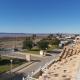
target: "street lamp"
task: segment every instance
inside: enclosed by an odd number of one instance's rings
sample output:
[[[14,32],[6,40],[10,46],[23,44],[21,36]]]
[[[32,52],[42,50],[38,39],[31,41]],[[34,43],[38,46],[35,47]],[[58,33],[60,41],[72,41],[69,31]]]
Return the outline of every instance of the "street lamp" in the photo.
[[[47,47],[45,50],[45,55],[47,55]]]
[[[12,59],[10,61],[11,63],[10,72],[12,76],[12,64],[13,60]]]

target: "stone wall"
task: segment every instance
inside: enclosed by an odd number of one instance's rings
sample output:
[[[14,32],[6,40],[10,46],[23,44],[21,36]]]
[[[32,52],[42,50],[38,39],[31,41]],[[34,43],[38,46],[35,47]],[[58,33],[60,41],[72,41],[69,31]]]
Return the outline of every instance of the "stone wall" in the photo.
[[[67,46],[65,47],[64,48],[59,57],[58,60],[66,59],[68,57],[72,56],[76,54],[79,54],[80,52],[80,44],[79,44],[77,45],[76,45],[72,47]]]
[[[57,59],[58,60],[54,60],[56,61],[50,66],[46,72],[44,72],[41,76],[40,75],[38,80],[76,80],[76,75],[78,71],[78,68],[80,68],[79,63],[80,65],[80,44],[76,44],[76,45],[72,47],[68,46],[64,47],[63,51],[61,53]]]

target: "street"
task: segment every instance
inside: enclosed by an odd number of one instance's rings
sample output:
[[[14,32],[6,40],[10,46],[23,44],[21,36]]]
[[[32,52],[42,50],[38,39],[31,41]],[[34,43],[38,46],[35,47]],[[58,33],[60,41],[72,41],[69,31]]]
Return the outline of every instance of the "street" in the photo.
[[[35,71],[41,67],[43,67],[46,63],[50,62],[52,60],[58,56],[58,54],[56,55],[55,53],[50,56],[45,56],[44,58],[38,58],[38,60],[34,63],[28,66],[29,66],[20,70],[17,73],[21,74],[20,73],[23,73],[24,74],[24,76],[31,75],[32,71],[34,72]],[[18,77],[14,77],[14,79],[13,80],[21,80],[23,78],[19,79],[20,78],[19,76]],[[18,77],[19,77],[19,78]]]
[[[56,53],[51,53],[50,55],[42,57],[35,56],[31,56],[31,60],[34,62],[32,64],[26,67],[24,67],[24,68],[17,71],[16,70],[16,74],[24,74],[22,75],[17,75],[11,79],[14,80],[22,80],[22,77],[25,76],[27,77],[27,75],[31,75],[31,73],[35,71],[41,67],[42,67],[49,62],[58,56],[58,54]],[[4,56],[8,56],[15,57],[16,55],[16,58],[20,58],[25,59],[25,55],[14,53],[15,54],[11,53],[12,54],[8,53],[6,54],[4,54]],[[13,74],[14,74],[14,73],[13,72]],[[9,75],[8,74],[8,76],[9,76]],[[2,77],[2,76],[1,75],[1,77]]]

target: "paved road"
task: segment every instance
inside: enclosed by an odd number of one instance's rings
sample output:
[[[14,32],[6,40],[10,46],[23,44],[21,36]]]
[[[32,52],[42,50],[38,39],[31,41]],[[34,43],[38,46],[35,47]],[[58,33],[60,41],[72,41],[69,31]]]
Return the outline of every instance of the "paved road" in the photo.
[[[23,73],[25,76],[30,75],[31,75],[32,71],[35,71],[40,68],[40,65],[42,67],[47,63],[54,59],[54,58],[58,56],[59,55],[55,53],[51,53],[51,56],[39,57],[33,56],[31,57],[34,62],[33,64],[29,65],[29,66],[22,69],[17,72],[17,73],[21,74],[19,73]],[[5,54],[4,52],[4,55],[13,56],[14,57],[15,56],[19,58],[19,57],[24,58],[25,58],[25,55],[19,54],[13,53],[15,54],[11,53],[9,53]],[[20,75],[21,76],[17,76],[12,79],[13,80],[22,80],[22,76]]]
[[[20,73],[24,73],[25,76],[30,75],[31,75],[32,71],[35,71],[40,68],[40,65],[42,67],[47,63],[54,59],[54,58],[58,56],[59,55],[53,54],[51,55],[53,56],[47,56],[43,58],[38,59],[38,61],[23,69],[17,72]],[[16,77],[12,80],[20,80],[22,79],[18,79],[18,77]],[[19,77],[19,78],[20,78],[21,77]]]

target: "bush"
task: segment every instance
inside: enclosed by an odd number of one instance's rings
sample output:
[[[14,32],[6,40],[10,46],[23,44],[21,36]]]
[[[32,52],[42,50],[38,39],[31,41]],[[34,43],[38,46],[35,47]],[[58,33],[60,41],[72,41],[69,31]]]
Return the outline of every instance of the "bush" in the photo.
[[[23,43],[23,49],[26,49],[31,50],[32,46],[33,48],[33,44],[32,40],[25,40]]]
[[[60,42],[61,41],[55,38],[54,40],[50,40],[49,43],[49,44],[54,45],[59,45]]]
[[[48,41],[44,40],[42,40],[37,43],[39,48],[42,50],[46,50],[44,49],[48,48],[48,43],[49,45]]]

